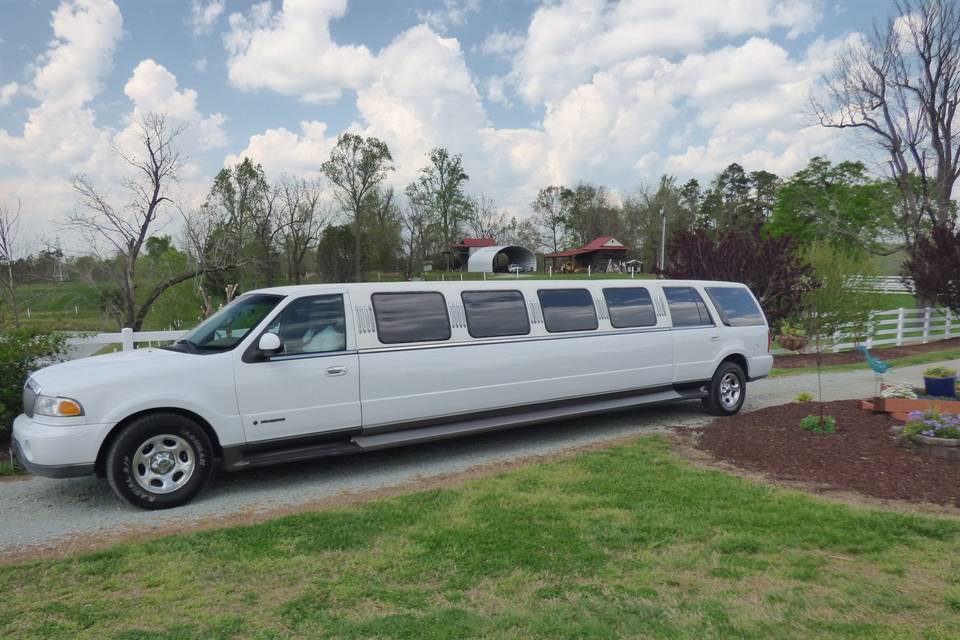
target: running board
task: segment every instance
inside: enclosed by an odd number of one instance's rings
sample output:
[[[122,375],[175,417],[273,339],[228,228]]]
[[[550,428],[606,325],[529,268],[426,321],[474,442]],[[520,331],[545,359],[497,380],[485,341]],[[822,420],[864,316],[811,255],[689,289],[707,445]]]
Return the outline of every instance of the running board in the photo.
[[[351,441],[366,451],[457,437],[515,427],[627,409],[646,405],[664,403],[705,397],[706,393],[698,389],[690,389],[681,391],[669,390],[634,396],[597,401],[511,414],[448,422],[443,424],[372,435],[354,437]]]
[[[308,446],[294,447],[266,451],[258,453],[246,453],[238,450],[224,451],[224,467],[230,471],[256,467],[265,466],[283,463],[301,461],[360,452],[361,448],[348,440]]]

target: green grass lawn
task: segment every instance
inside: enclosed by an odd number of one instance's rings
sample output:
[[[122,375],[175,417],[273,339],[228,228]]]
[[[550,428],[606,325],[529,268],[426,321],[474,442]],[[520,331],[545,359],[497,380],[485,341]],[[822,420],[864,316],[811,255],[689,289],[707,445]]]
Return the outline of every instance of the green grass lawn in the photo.
[[[23,285],[17,289],[22,324],[43,329],[66,331],[117,331],[119,327],[114,319],[106,317],[100,306],[98,290],[85,282],[69,282]],[[145,330],[167,330],[178,322],[187,327],[197,324],[201,303],[190,281],[171,288],[156,303],[147,318]]]
[[[645,437],[626,445],[508,471],[446,489],[421,492],[347,508],[290,516],[266,523],[170,537],[55,561],[40,561],[0,569],[0,637],[33,638],[530,638],[956,638],[960,633],[960,521],[854,508],[693,466],[676,458],[663,437]]]
[[[932,363],[956,359],[960,359],[960,348],[952,348],[885,360],[892,367],[899,367]],[[780,377],[817,372],[817,367],[798,367],[796,368],[775,368],[770,372],[770,377]],[[869,368],[865,361],[856,363],[828,365],[822,365],[821,372],[838,372],[865,369]]]

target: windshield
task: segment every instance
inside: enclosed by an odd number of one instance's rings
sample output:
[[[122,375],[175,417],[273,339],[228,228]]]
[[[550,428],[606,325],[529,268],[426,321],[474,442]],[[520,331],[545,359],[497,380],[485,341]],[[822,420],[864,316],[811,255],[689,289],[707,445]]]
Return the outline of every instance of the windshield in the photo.
[[[233,348],[277,306],[284,296],[261,294],[253,294],[240,297],[219,311],[190,331],[174,344],[176,346],[183,345],[193,350],[202,351],[225,351]]]

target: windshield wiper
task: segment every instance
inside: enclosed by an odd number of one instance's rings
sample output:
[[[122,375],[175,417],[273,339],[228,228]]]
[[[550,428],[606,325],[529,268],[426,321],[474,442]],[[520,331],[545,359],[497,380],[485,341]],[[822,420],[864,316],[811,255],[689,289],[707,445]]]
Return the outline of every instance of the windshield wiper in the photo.
[[[186,347],[186,350],[190,352],[196,353],[199,347],[197,344],[187,339],[178,339],[166,348],[174,348],[180,346]]]

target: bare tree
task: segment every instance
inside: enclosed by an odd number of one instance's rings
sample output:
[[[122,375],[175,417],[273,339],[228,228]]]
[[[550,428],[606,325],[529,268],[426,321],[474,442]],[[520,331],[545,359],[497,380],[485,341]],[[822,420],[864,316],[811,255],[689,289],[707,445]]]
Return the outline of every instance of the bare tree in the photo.
[[[362,280],[361,238],[363,217],[365,201],[369,193],[376,188],[386,179],[388,172],[393,170],[393,160],[387,145],[376,137],[364,137],[351,133],[344,133],[338,139],[329,159],[323,163],[321,169],[324,174],[336,188],[341,207],[350,217],[353,227],[355,247],[354,256],[354,277],[356,281]]]
[[[497,210],[495,202],[484,194],[470,199],[470,206],[467,220],[468,228],[473,236],[481,238],[492,238],[499,243],[505,235],[510,224],[505,214]]]
[[[282,187],[268,183],[260,199],[253,203],[250,213],[250,219],[253,243],[256,249],[258,260],[267,286],[273,286],[277,269],[277,250],[278,244],[284,233],[286,223],[283,212]]]
[[[221,208],[213,206],[209,201],[197,209],[178,205],[178,209],[183,221],[181,232],[181,242],[191,262],[200,268],[195,277],[196,290],[202,301],[200,319],[208,317],[215,311],[213,298],[208,289],[210,284],[208,274],[227,268],[242,266],[242,261],[237,258],[235,230],[231,225],[230,214]],[[226,284],[226,302],[231,300],[237,284]]]
[[[960,9],[955,0],[897,0],[896,5],[898,15],[846,49],[836,60],[833,69],[824,79],[823,93],[813,97],[813,107],[822,127],[862,130],[886,153],[891,174],[903,196],[899,225],[907,243],[911,245],[926,223],[943,224],[953,218],[952,189],[960,173],[960,126],[954,120],[960,101]]]
[[[405,244],[406,261],[405,268],[405,275],[408,279],[415,273],[419,273],[422,269],[425,258],[425,245],[431,221],[429,212],[418,202],[410,200],[406,209],[401,211],[401,219]]]
[[[138,331],[154,303],[168,289],[216,267],[205,261],[195,263],[180,273],[160,277],[144,296],[138,296],[137,273],[138,262],[147,240],[158,224],[163,207],[173,202],[169,194],[184,160],[176,145],[177,140],[184,130],[183,126],[172,126],[163,114],[150,114],[134,122],[135,149],[114,148],[114,153],[133,169],[130,176],[119,181],[119,185],[126,195],[126,203],[118,206],[86,176],[75,177],[71,183],[78,197],[79,209],[68,217],[67,225],[85,234],[93,241],[105,242],[116,252],[121,264],[120,289],[122,300],[122,324]]]
[[[4,263],[6,272],[2,285],[4,300],[11,311],[14,327],[20,327],[18,302],[13,270],[13,264],[16,258],[15,253],[17,249],[19,230],[19,221],[21,210],[21,203],[18,198],[16,210],[11,209],[5,202],[0,202],[0,263]]]
[[[282,195],[281,220],[284,246],[287,258],[289,278],[300,284],[303,273],[303,263],[308,252],[316,246],[329,217],[329,213],[321,201],[322,190],[320,181],[283,177],[278,185],[278,189]]]

